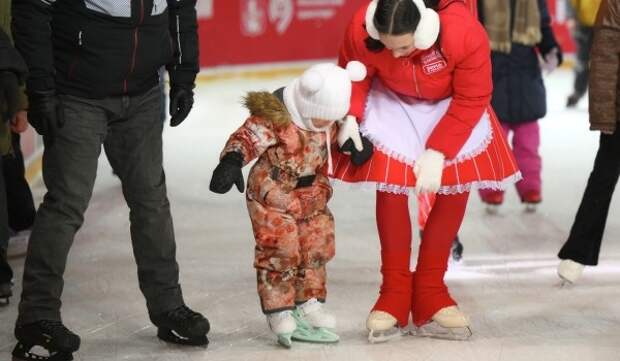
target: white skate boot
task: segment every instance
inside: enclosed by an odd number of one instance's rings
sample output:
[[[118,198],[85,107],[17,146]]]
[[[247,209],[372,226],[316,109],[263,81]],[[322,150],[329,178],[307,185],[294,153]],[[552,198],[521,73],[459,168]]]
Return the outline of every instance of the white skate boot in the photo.
[[[315,298],[311,299],[300,305],[297,308],[293,313],[294,318],[297,323],[297,328],[292,336],[292,340],[315,343],[335,343],[339,341],[339,336],[333,332],[336,326],[336,320],[333,315],[325,311],[322,303]]]
[[[557,271],[559,276],[562,280],[561,286],[567,286],[575,283],[581,276],[585,267],[584,265],[569,259],[561,260]]]
[[[296,330],[297,326],[295,319],[291,310],[288,310],[270,314],[267,315],[267,320],[270,328],[277,336],[279,344],[289,349],[292,345],[291,339],[294,331]]]
[[[398,325],[397,319],[387,312],[378,310],[374,310],[369,315],[367,319],[366,326],[369,333],[368,339],[370,343],[378,343],[385,342],[398,337],[402,336],[405,332],[402,331]]]
[[[470,338],[472,334],[470,327],[470,320],[466,315],[455,306],[451,306],[443,308],[433,315],[431,322],[416,329],[415,335],[419,336],[455,340],[466,340]]]
[[[302,304],[298,306],[298,310],[301,316],[313,327],[318,328],[322,328],[334,330],[336,327],[336,321],[335,317],[331,314],[325,311],[322,303],[315,298],[311,298],[311,299]]]

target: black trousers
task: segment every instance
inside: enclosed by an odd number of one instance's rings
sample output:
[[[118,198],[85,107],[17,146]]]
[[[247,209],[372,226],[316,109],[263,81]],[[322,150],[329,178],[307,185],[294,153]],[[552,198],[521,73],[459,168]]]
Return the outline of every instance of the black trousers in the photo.
[[[599,148],[595,160],[593,169],[591,173],[579,208],[569,235],[568,239],[557,256],[562,259],[569,259],[585,265],[597,265],[603,236],[613,193],[620,175],[620,129],[612,135],[601,134]]]
[[[0,284],[9,282],[12,280],[13,274],[12,270],[7,261],[7,252],[9,236],[9,231],[6,195],[2,166],[2,157],[0,157]]]
[[[593,27],[578,25],[574,33],[574,39],[577,45],[577,52],[575,68],[574,93],[580,97],[584,95],[588,89],[589,77],[589,70],[590,52],[593,40]]]

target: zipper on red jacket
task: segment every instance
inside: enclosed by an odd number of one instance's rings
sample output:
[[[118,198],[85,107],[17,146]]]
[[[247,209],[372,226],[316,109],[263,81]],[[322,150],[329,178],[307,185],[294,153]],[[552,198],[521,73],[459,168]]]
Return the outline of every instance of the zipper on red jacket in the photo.
[[[413,78],[415,86],[416,91],[419,98],[422,98],[418,83],[417,78],[416,71],[416,67],[414,63],[413,66]]]
[[[123,83],[123,92],[126,93],[128,92],[128,82],[129,78],[135,69],[137,54],[137,50],[139,42],[139,26],[143,24],[144,18],[144,0],[140,0],[140,13],[138,25],[135,28],[133,34],[133,42],[134,46],[133,46],[129,71]]]

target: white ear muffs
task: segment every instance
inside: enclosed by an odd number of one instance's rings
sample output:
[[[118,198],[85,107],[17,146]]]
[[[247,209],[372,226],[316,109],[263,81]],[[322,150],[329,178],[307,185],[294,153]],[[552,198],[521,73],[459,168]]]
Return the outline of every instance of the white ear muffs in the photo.
[[[425,50],[431,47],[436,41],[439,35],[440,25],[440,20],[438,14],[433,10],[426,7],[423,0],[411,0],[418,10],[420,14],[420,20],[414,34],[414,46],[418,49]],[[365,18],[366,28],[369,35],[372,39],[379,40],[379,33],[374,24],[374,17],[376,12],[378,0],[372,0],[367,9]]]
[[[420,20],[414,33],[414,44],[415,48],[424,50],[428,49],[436,42],[439,35],[440,25],[440,20],[438,14],[433,10],[426,7],[423,0],[412,0],[420,12]]]
[[[379,40],[379,33],[374,23],[374,17],[376,12],[378,0],[372,0],[369,5],[366,12],[365,21],[366,25],[366,29],[370,37],[375,40]]]

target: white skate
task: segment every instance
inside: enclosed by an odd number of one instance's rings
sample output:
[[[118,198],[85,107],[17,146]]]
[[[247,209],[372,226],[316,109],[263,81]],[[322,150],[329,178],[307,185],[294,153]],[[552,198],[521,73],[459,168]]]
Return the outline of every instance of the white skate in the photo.
[[[366,326],[369,333],[368,339],[370,343],[379,343],[388,341],[401,336],[406,333],[398,326],[397,319],[387,312],[376,310],[370,313],[367,320]]]
[[[312,327],[319,328],[323,328],[333,330],[336,328],[336,321],[335,317],[331,314],[325,311],[322,303],[315,298],[311,298],[311,299],[300,305],[297,308],[300,314]]]
[[[558,275],[562,280],[561,286],[567,286],[575,283],[581,276],[585,267],[584,265],[569,259],[566,259],[561,261],[558,267]]]
[[[293,345],[291,340],[293,333],[297,327],[297,325],[292,313],[293,312],[289,310],[279,312],[270,314],[267,315],[267,320],[270,328],[276,335],[278,339],[278,343],[284,347],[289,348]]]
[[[535,213],[537,210],[538,204],[536,203],[526,203],[525,208],[525,212],[528,213]]]
[[[470,320],[466,315],[455,306],[450,306],[442,309],[433,315],[432,322],[415,329],[414,334],[415,336],[429,337],[452,340],[467,340],[472,336],[472,332],[470,328]]]

